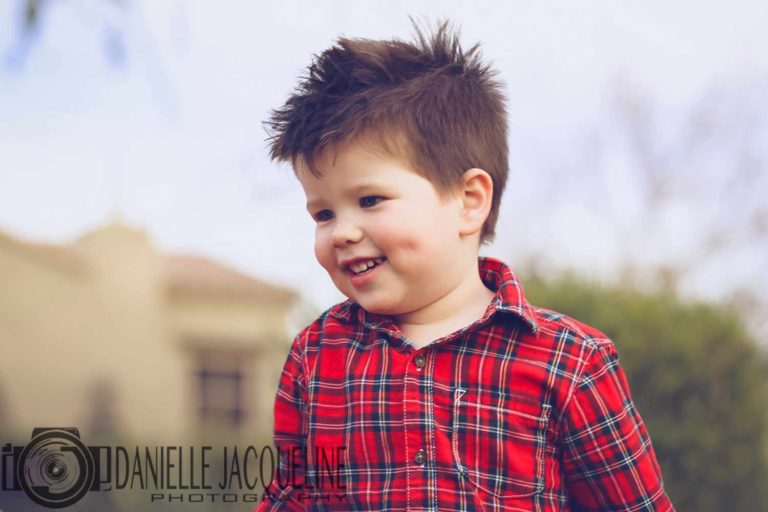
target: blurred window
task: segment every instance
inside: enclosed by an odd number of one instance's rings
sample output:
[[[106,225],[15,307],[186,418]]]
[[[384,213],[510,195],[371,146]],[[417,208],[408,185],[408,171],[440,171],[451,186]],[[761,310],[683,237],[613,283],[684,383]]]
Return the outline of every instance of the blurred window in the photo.
[[[199,419],[204,426],[220,426],[239,427],[246,421],[248,412],[245,397],[245,393],[248,377],[247,369],[250,358],[245,354],[236,352],[207,350],[199,352],[196,376],[197,382],[198,409]]]

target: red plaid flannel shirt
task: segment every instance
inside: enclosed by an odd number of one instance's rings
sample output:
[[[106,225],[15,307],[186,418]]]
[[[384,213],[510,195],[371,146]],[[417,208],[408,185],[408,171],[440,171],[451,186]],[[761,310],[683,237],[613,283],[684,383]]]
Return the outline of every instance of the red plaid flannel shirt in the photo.
[[[275,447],[308,447],[302,464],[317,464],[321,448],[330,461],[336,446],[344,488],[320,490],[317,478],[284,487],[275,480],[269,489],[277,501],[263,501],[256,510],[495,511],[675,511],[661,483],[663,478],[644,424],[634,405],[613,343],[601,332],[561,314],[529,305],[512,271],[499,260],[479,258],[481,280],[496,293],[483,318],[416,351],[389,317],[368,312],[349,300],[330,308],[295,338],[283,371],[275,401]]]

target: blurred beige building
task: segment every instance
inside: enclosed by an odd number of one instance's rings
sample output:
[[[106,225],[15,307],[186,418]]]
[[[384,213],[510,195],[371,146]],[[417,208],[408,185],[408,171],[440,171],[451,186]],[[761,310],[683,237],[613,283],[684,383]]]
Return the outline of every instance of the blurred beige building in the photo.
[[[33,427],[78,426],[83,436],[142,439],[165,443],[189,442],[210,435],[263,442],[271,439],[272,409],[277,380],[290,344],[289,320],[300,300],[296,293],[270,284],[201,256],[160,254],[143,231],[114,221],[63,247],[31,243],[0,233],[0,433],[29,436]]]

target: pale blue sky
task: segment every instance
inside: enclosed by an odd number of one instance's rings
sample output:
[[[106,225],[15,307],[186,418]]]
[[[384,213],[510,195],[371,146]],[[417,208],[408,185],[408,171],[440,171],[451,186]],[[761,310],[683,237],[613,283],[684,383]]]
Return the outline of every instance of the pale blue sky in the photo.
[[[567,168],[575,155],[589,162],[590,136],[610,118],[612,93],[619,84],[646,97],[673,126],[685,110],[714,88],[731,92],[729,98],[753,94],[755,104],[765,106],[768,81],[768,4],[760,1],[714,2],[689,1],[567,2],[326,1],[234,2],[133,0],[124,11],[100,0],[52,2],[40,34],[22,61],[17,58],[16,18],[20,1],[0,2],[0,229],[26,239],[64,243],[108,219],[114,212],[148,231],[161,250],[200,252],[280,283],[300,288],[320,308],[341,298],[312,256],[313,223],[303,208],[304,197],[289,168],[268,162],[261,123],[271,108],[280,106],[313,54],[327,47],[338,35],[372,37],[410,36],[408,13],[420,19],[446,16],[461,25],[464,44],[482,41],[486,58],[494,63],[508,87],[511,136],[511,172],[495,243],[482,252],[522,265],[532,253],[548,264],[610,277],[625,253],[649,264],[691,258],[685,236],[702,227],[702,219],[719,215],[704,202],[682,203],[663,214],[664,228],[653,231],[653,239],[633,237],[631,227],[638,223],[632,180],[620,171],[628,165],[619,150],[601,155],[601,172],[606,172],[602,190],[593,189],[591,168]],[[686,287],[693,293],[715,298],[723,282],[768,284],[765,256],[758,248],[744,246],[703,269]],[[116,66],[105,57],[104,44],[108,26],[116,26],[125,37],[125,64]],[[628,227],[628,235],[615,236],[615,223]]]

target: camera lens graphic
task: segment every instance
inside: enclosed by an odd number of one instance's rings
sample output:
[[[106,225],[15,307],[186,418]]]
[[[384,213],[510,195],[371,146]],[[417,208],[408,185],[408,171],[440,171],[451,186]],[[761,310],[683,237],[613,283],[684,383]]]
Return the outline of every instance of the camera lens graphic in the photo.
[[[61,480],[66,477],[67,470],[67,466],[58,460],[54,460],[48,462],[45,469],[47,474],[49,478],[57,480]]]
[[[30,442],[21,452],[18,463],[18,480],[26,493],[35,503],[50,508],[63,508],[78,502],[91,488],[94,478],[94,461],[91,453],[75,433],[59,429],[47,429],[32,438]]]

